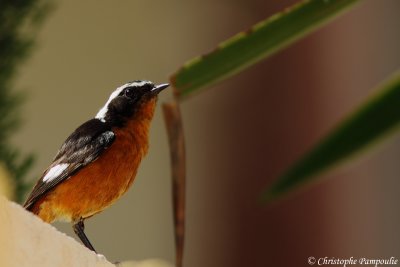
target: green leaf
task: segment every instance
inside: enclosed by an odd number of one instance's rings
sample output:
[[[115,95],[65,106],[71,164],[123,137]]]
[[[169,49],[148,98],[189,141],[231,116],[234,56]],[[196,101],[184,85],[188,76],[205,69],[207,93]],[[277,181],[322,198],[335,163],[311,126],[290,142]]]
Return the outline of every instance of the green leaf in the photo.
[[[18,69],[26,58],[31,54],[35,38],[41,22],[53,4],[48,0],[25,0],[21,1],[9,0],[0,0],[0,163],[4,163],[15,181],[16,195],[18,201],[22,201],[27,184],[24,179],[33,161],[32,155],[22,155],[19,151],[10,141],[11,138],[20,125],[22,116],[20,108],[23,103],[25,93],[16,93],[13,82],[16,77]]]
[[[171,82],[175,87],[178,97],[186,97],[195,91],[225,79],[267,57],[292,43],[305,35],[321,26],[328,21],[360,0],[308,0],[300,3],[257,24],[245,32],[242,32],[222,43],[213,51],[206,55],[194,59],[187,63],[171,77]]]
[[[397,73],[386,83],[381,86],[377,94],[373,95],[352,114],[349,116],[336,128],[307,154],[296,163],[273,184],[263,195],[263,200],[269,201],[281,196],[288,192],[314,180],[317,174],[335,166],[356,153],[370,146],[383,137],[383,135],[394,129],[400,122],[400,73]]]

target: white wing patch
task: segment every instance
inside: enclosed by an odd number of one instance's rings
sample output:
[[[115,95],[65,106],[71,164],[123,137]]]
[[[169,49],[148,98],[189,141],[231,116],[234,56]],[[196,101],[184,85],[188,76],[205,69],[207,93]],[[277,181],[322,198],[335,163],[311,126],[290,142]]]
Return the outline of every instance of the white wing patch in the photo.
[[[95,118],[100,120],[103,122],[105,122],[105,117],[107,113],[108,109],[108,106],[112,100],[118,96],[122,91],[123,90],[127,87],[135,86],[140,87],[146,84],[151,84],[151,82],[149,81],[141,81],[137,82],[133,82],[127,83],[117,88],[110,96],[107,102],[106,103],[99,111],[96,115]]]
[[[60,175],[69,165],[70,164],[64,163],[62,164],[60,164],[56,165],[50,169],[47,173],[43,178],[43,182],[47,182],[46,183],[50,182]]]

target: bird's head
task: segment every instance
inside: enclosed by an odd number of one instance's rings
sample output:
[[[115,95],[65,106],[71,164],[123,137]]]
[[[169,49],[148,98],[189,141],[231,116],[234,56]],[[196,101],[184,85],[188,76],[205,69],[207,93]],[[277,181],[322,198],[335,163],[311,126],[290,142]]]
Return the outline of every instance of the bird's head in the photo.
[[[131,118],[136,114],[140,113],[144,109],[148,109],[147,104],[153,104],[148,112],[153,112],[155,100],[156,100],[158,95],[161,91],[169,86],[169,84],[165,84],[155,85],[149,81],[136,80],[136,81],[129,82],[117,88],[110,96],[106,103],[96,115],[96,118],[104,122],[120,124]]]

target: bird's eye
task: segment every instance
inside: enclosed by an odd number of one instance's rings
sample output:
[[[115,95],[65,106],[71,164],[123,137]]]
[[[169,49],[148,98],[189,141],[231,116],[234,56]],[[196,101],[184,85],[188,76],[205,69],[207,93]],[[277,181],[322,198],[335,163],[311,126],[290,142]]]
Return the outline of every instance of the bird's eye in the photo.
[[[125,91],[125,96],[132,99],[135,99],[137,94],[136,94],[135,90],[131,88],[127,88]]]

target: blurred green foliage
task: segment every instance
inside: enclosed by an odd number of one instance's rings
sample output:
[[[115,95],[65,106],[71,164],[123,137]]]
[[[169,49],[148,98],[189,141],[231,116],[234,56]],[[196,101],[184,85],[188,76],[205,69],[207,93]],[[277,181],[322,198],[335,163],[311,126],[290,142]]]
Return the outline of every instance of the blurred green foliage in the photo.
[[[307,153],[304,155],[283,174],[277,180],[263,195],[263,200],[270,201],[281,196],[298,187],[314,180],[317,175],[334,167],[346,160],[370,147],[389,133],[397,129],[400,122],[400,73],[395,73],[389,81],[379,86],[378,90],[350,115],[346,118],[326,136]]]
[[[13,81],[16,76],[18,68],[32,51],[34,40],[41,22],[50,9],[50,2],[46,0],[0,0],[0,162],[4,162],[6,166],[15,180],[16,188],[16,200],[21,203],[26,188],[31,186],[26,183],[24,179],[33,161],[33,155],[21,155],[18,148],[10,144],[10,136],[17,130],[21,123],[21,117],[20,108],[24,98],[23,94],[14,91]]]
[[[189,61],[173,74],[170,79],[174,87],[177,100],[183,100],[190,95],[238,73],[248,67],[284,48],[318,28],[331,19],[361,1],[357,0],[304,0],[293,6],[273,15],[265,20],[219,44],[217,48],[209,53],[195,58]],[[316,177],[316,175],[335,166],[379,140],[384,134],[393,129],[400,123],[400,78],[397,74],[389,83],[381,86],[378,95],[370,98],[352,113],[329,134],[297,162],[287,170],[277,180],[262,196],[264,200],[272,200],[305,184]]]
[[[361,0],[335,0],[331,1],[321,0],[306,0],[287,8],[284,11],[277,13],[253,26],[245,32],[240,32],[229,39],[219,44],[217,48],[211,52],[202,56],[197,57],[189,61],[180,68],[170,79],[175,89],[176,95],[181,99],[225,79],[266,58],[283,49],[299,39],[319,28],[329,21],[350,8]]]

